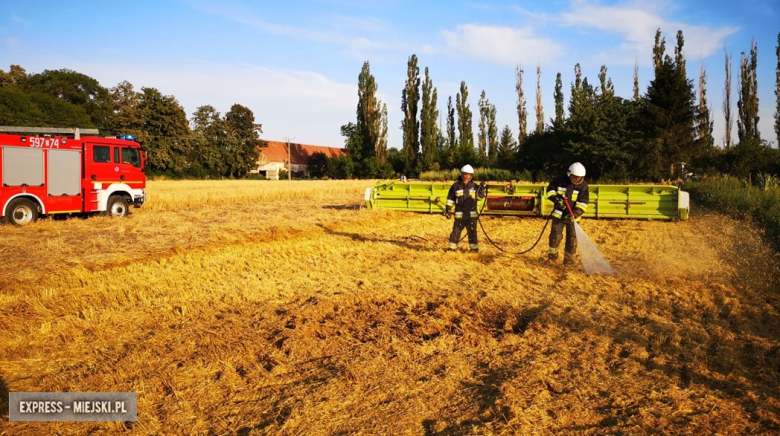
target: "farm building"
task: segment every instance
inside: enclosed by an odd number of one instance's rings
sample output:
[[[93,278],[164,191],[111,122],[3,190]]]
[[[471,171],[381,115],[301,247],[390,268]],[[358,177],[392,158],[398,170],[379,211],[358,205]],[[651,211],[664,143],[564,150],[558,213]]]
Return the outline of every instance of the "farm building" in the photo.
[[[256,168],[249,172],[263,175],[268,179],[279,180],[279,173],[283,170],[290,170],[293,177],[310,176],[308,165],[308,160],[313,154],[318,152],[323,153],[329,158],[339,157],[347,154],[346,150],[340,148],[292,143],[283,142],[279,141],[263,141],[263,146],[258,146],[259,156]],[[288,161],[290,164],[288,168]]]

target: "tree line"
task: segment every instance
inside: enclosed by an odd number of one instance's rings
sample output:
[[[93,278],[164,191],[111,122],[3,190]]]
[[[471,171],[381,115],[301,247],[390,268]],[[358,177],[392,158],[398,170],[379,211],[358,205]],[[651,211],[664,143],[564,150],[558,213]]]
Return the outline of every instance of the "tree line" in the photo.
[[[541,66],[536,67],[535,127],[529,132],[527,103],[523,82],[525,72],[521,65],[515,69],[518,123],[516,136],[508,125],[499,130],[496,125],[496,108],[482,90],[477,107],[478,131],[475,146],[468,85],[463,80],[453,102],[452,95],[447,98],[446,126],[438,125],[437,93],[426,67],[422,78],[416,54],[407,59],[407,76],[401,100],[403,139],[401,149],[386,149],[386,107],[376,100],[376,84],[368,60],[364,64],[358,80],[358,112],[356,122],[344,125],[341,130],[348,151],[350,174],[339,174],[348,177],[387,177],[392,174],[416,177],[424,172],[455,168],[467,163],[485,168],[496,168],[531,174],[534,180],[544,180],[571,161],[580,161],[587,167],[592,180],[611,181],[656,181],[690,175],[729,174],[741,177],[780,173],[780,152],[761,136],[758,127],[757,45],[753,41],[749,51],[741,54],[736,93],[737,114],[731,113],[732,55],[724,48],[724,66],[726,73],[723,104],[726,132],[723,147],[714,146],[713,121],[707,96],[707,75],[702,65],[699,69],[698,84],[688,78],[682,30],[677,32],[673,51],[667,54],[666,41],[658,28],[652,53],[653,77],[644,93],[640,93],[637,64],[634,69],[634,91],[631,99],[617,96],[606,66],[602,66],[595,83],[583,76],[579,63],[574,66],[574,80],[570,86],[568,104],[565,103],[561,73],[557,74],[554,90],[554,117],[545,121],[541,87]],[[780,37],[778,33],[775,132],[780,145]],[[731,129],[736,118],[738,142],[731,144]],[[372,120],[379,120],[385,130],[377,130]]]
[[[93,78],[68,69],[48,70],[38,74],[28,74],[20,65],[11,65],[8,72],[0,70],[0,125],[34,127],[68,127],[97,128],[101,135],[134,135],[147,152],[147,173],[154,175],[164,174],[170,177],[191,177],[196,178],[219,177],[243,178],[256,164],[258,156],[257,147],[264,144],[259,138],[263,126],[256,123],[253,111],[236,103],[223,116],[210,105],[199,106],[188,121],[184,110],[175,97],[162,94],[158,89],[145,87],[137,92],[131,83],[124,81],[109,89],[102,86]]]
[[[656,33],[652,54],[653,78],[642,94],[635,64],[631,98],[617,96],[606,66],[602,66],[595,82],[582,75],[580,64],[574,65],[574,81],[570,84],[567,103],[559,71],[554,88],[554,116],[546,121],[542,104],[541,66],[536,66],[534,110],[537,122],[529,128],[529,101],[524,88],[525,71],[519,64],[515,70],[517,134],[507,125],[500,129],[496,124],[496,110],[483,89],[473,114],[467,84],[463,80],[455,96],[448,96],[443,124],[439,124],[439,96],[427,66],[421,76],[418,57],[413,54],[407,60],[407,77],[401,93],[402,146],[388,148],[387,105],[377,98],[378,85],[366,60],[358,76],[358,100],[355,120],[340,127],[348,155],[331,159],[316,153],[309,162],[313,177],[362,178],[418,177],[423,172],[458,168],[464,164],[528,174],[535,180],[544,180],[571,161],[581,161],[587,168],[592,181],[656,181],[691,174],[729,174],[741,177],[780,173],[780,153],[759,133],[757,66],[758,48],[753,41],[748,52],[742,51],[732,103],[732,54],[724,48],[724,98],[725,138],[722,147],[714,146],[712,117],[707,96],[707,72],[700,66],[697,84],[688,78],[682,31],[677,31],[674,48],[669,54],[660,28]],[[137,91],[127,80],[107,90],[87,75],[66,69],[29,74],[20,66],[12,64],[8,72],[0,70],[0,125],[23,126],[73,126],[98,128],[103,135],[134,134],[148,152],[148,172],[176,177],[245,177],[256,163],[262,128],[249,108],[235,103],[224,116],[209,105],[199,106],[189,120],[176,98],[146,86]],[[780,37],[778,33],[775,94],[777,98],[774,126],[780,144]],[[731,144],[732,129],[736,120],[738,142]],[[473,132],[475,115],[478,133]]]

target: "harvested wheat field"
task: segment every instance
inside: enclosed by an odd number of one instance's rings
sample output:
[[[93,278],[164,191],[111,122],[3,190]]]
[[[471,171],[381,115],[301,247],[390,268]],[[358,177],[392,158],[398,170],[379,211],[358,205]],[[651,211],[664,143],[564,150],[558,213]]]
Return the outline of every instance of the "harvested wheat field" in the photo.
[[[95,218],[39,221],[23,228],[0,225],[0,414],[0,435],[48,434],[341,435],[357,434],[420,435],[513,434],[525,435],[768,434],[780,433],[780,259],[762,240],[752,225],[693,208],[690,220],[682,222],[584,220],[582,225],[618,274],[586,276],[581,269],[564,270],[545,261],[547,230],[540,244],[528,255],[504,254],[488,244],[482,233],[480,254],[444,252],[452,223],[437,215],[368,210],[361,205],[367,181],[236,182],[150,182],[148,204],[125,219]],[[138,422],[8,422],[8,392],[137,392]],[[531,247],[545,223],[541,218],[484,218],[484,227],[499,246],[514,253]]]

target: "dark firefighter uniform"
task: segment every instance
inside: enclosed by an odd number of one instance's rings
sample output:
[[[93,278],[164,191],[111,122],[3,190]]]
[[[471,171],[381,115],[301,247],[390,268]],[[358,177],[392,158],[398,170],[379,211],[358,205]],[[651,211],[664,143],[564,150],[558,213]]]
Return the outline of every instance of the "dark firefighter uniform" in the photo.
[[[566,231],[566,238],[564,254],[564,264],[574,264],[577,252],[577,243],[575,227],[574,223],[579,221],[581,216],[587,210],[589,202],[589,191],[588,184],[583,180],[576,186],[566,174],[554,179],[547,189],[547,198],[555,203],[554,209],[552,213],[552,227],[549,238],[549,249],[548,258],[555,261],[558,257],[558,248],[563,238],[564,227]],[[568,201],[575,216],[573,218],[564,202],[564,196]]]
[[[465,183],[461,176],[458,181],[451,186],[448,194],[446,208],[447,214],[454,213],[454,222],[452,231],[449,238],[449,244],[448,248],[452,250],[456,249],[464,227],[467,231],[470,251],[478,251],[477,228],[478,211],[477,210],[477,198],[481,199],[485,197],[485,190],[484,185],[477,186],[472,179]]]

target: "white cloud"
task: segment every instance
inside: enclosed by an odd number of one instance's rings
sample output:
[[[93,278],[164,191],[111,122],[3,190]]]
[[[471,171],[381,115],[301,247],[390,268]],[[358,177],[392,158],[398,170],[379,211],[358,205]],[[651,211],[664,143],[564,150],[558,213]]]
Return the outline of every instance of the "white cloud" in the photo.
[[[21,41],[18,39],[13,37],[9,37],[2,40],[2,44],[7,50],[16,52],[20,50],[21,48]]]
[[[442,31],[447,46],[451,49],[475,58],[511,65],[522,63],[534,64],[539,63],[545,64],[555,59],[561,51],[561,46],[551,40],[535,36],[531,28],[516,28],[500,26],[484,26],[467,24],[457,26],[456,31]]]
[[[682,29],[685,40],[684,51],[688,58],[706,58],[722,48],[726,37],[736,32],[738,28],[730,27],[713,28],[670,21],[660,15],[661,4],[641,4],[621,6],[603,6],[582,1],[573,2],[571,11],[562,15],[561,20],[564,25],[586,30],[593,29],[609,34],[621,36],[622,42],[601,52],[598,56],[599,60],[615,64],[632,65],[638,58],[642,64],[649,63],[656,31],[661,28],[662,35],[666,40],[667,53],[673,53],[673,49],[676,44],[676,32]]]
[[[263,139],[279,140],[285,137],[294,137],[296,142],[337,147],[343,146],[343,139],[340,135],[340,126],[354,119],[357,100],[357,85],[336,82],[321,74],[307,71],[279,70],[245,64],[223,65],[194,61],[165,65],[114,64],[103,62],[91,64],[74,64],[72,68],[97,79],[103,86],[111,87],[124,80],[133,84],[138,92],[143,87],[153,87],[165,95],[174,95],[184,108],[189,119],[198,106],[212,105],[223,115],[234,104],[240,104],[252,110],[258,123],[263,125]]]

